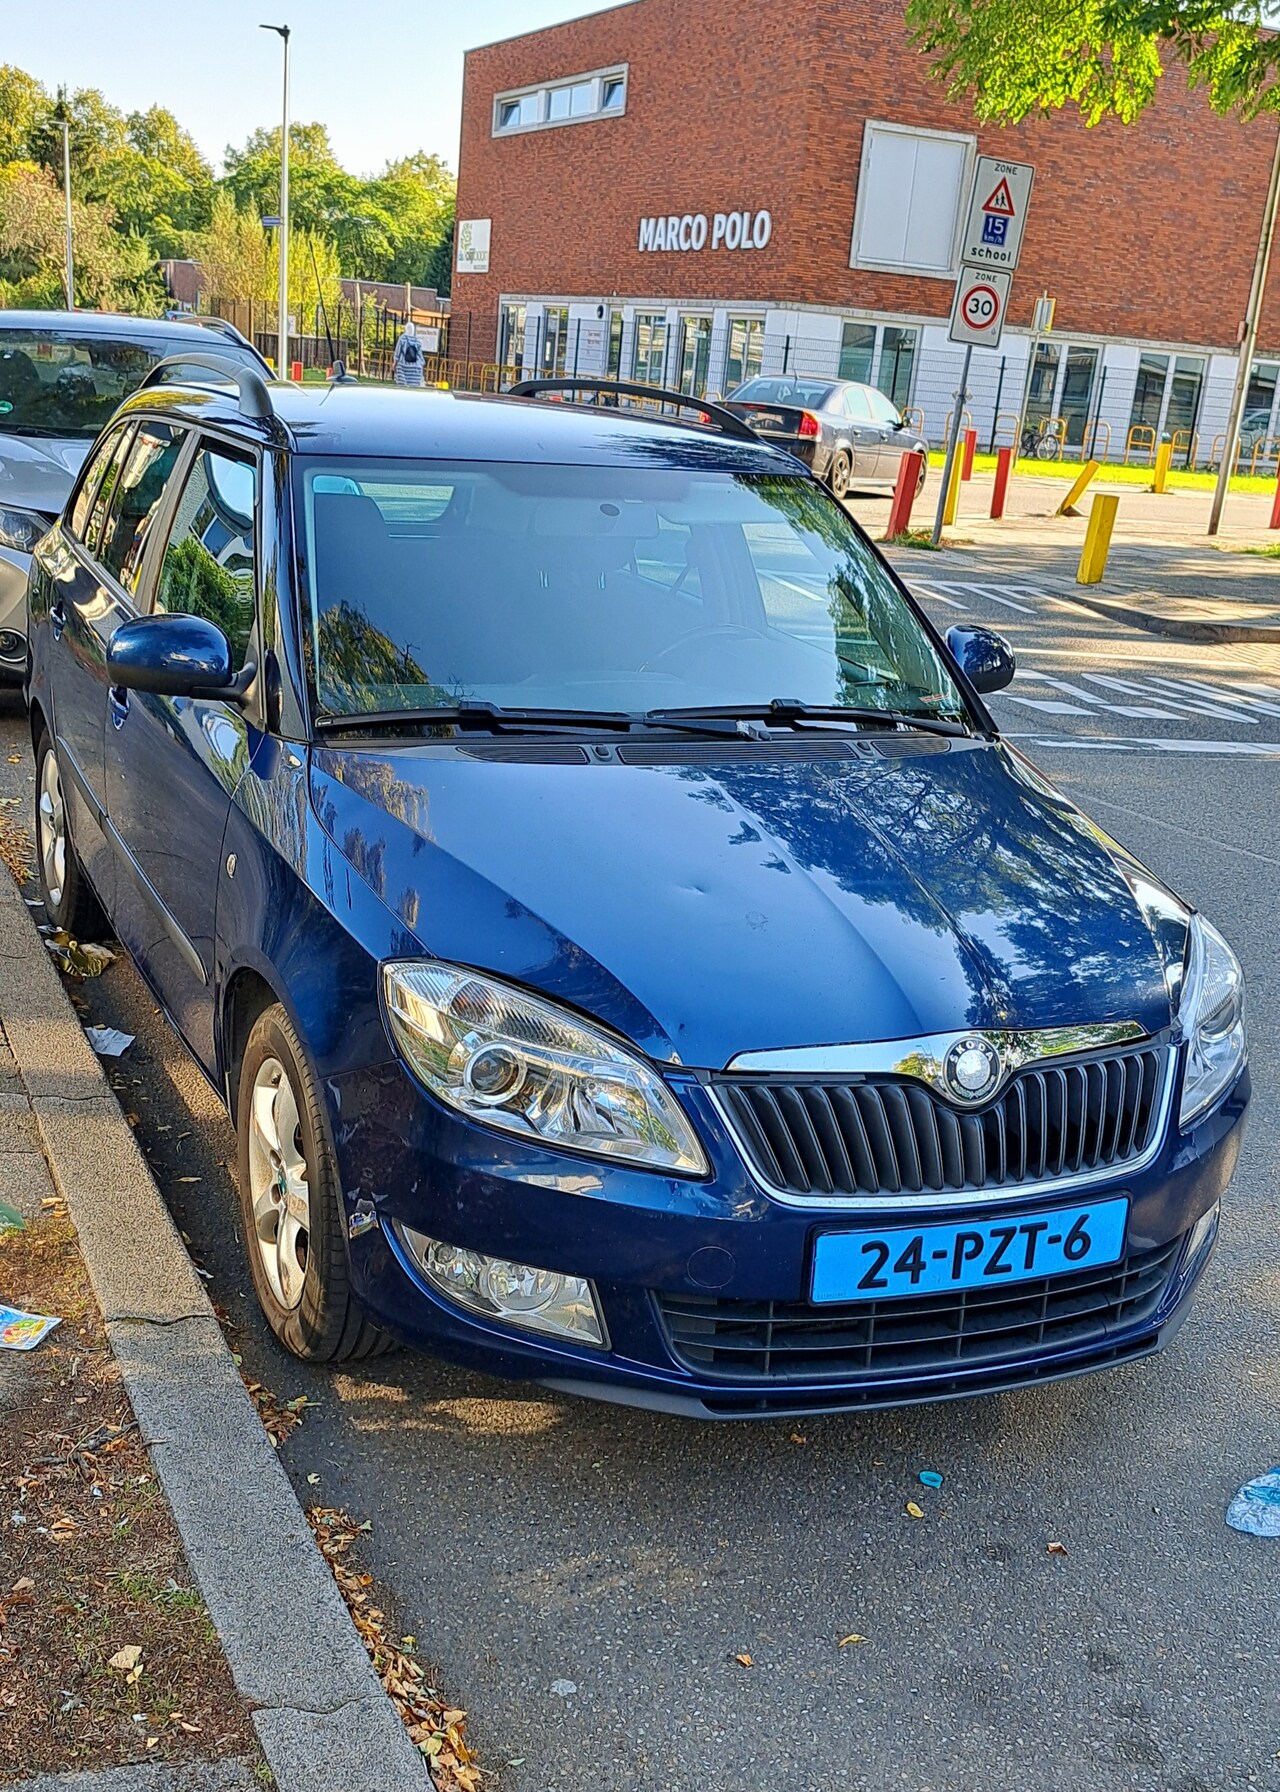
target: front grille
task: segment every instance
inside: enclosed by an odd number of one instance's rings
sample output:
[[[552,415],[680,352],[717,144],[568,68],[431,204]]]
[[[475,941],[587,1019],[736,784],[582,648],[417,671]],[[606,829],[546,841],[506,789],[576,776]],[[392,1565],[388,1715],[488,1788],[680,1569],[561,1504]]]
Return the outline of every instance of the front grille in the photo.
[[[1141,1159],[1153,1144],[1173,1055],[1168,1047],[1147,1045],[1061,1064],[1046,1062],[1016,1074],[995,1101],[973,1112],[959,1112],[922,1083],[907,1079],[851,1082],[825,1079],[719,1078],[714,1086],[746,1157],[767,1186],[794,1196],[807,1198],[959,1195],[1124,1168]]]
[[[858,1378],[954,1374],[958,1368],[974,1372],[1024,1354],[1102,1347],[1118,1333],[1153,1317],[1167,1288],[1182,1241],[1177,1239],[1152,1251],[1131,1253],[1118,1264],[1015,1285],[879,1301],[816,1306],[808,1303],[752,1302],[663,1295],[657,1300],[672,1354],[693,1372],[727,1382],[805,1383]]]

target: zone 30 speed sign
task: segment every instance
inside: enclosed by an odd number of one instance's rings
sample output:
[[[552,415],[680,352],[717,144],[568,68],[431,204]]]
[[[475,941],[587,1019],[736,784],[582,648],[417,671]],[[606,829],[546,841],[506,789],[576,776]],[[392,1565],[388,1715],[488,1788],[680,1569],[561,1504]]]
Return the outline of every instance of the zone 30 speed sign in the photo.
[[[1011,274],[1000,270],[971,268],[964,266],[956,286],[948,337],[955,342],[994,347],[1000,342],[1011,286]]]

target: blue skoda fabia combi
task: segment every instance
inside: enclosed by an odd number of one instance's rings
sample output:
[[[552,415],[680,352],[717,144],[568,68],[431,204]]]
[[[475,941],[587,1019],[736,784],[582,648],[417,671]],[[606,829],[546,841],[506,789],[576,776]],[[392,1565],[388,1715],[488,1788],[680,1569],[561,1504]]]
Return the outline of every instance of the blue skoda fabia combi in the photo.
[[[210,358],[205,388],[158,369],[101,436],[32,570],[29,685],[41,875],[50,916],[75,933],[110,923],[235,1118],[248,1269],[275,1334],[300,1357],[349,1361],[399,1338],[466,1365],[617,1400],[712,1417],[855,1408],[1006,1388],[1144,1357],[1173,1334],[1209,1255],[1248,1100],[1241,969],[1223,937],[1066,801],[998,734],[980,698],[1013,676],[1008,647],[981,629],[938,635],[849,516],[798,463],[709,405],[685,422],[566,389],[569,402],[274,385]]]

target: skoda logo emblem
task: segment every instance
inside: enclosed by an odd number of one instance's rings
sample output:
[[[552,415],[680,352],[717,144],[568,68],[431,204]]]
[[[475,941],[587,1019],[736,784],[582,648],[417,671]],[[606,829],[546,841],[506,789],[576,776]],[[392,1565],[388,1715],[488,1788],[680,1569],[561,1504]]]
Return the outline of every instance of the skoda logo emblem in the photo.
[[[1003,1067],[999,1052],[986,1037],[974,1035],[959,1039],[948,1050],[943,1066],[943,1080],[948,1091],[955,1099],[968,1103],[981,1101],[993,1093],[1001,1078]]]

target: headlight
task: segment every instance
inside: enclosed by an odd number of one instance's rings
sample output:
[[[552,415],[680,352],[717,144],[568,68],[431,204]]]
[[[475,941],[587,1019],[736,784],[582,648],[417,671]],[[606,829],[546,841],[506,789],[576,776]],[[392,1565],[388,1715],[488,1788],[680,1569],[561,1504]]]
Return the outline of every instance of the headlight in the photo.
[[[33,552],[36,545],[50,527],[49,519],[38,513],[0,507],[0,547],[29,554]]]
[[[1186,1126],[1211,1106],[1235,1078],[1245,1063],[1247,1052],[1244,1016],[1244,978],[1239,962],[1219,932],[1199,915],[1193,915],[1189,926],[1187,965],[1178,1015],[1187,1041],[1187,1056],[1179,1123]]]
[[[413,1070],[434,1095],[470,1118],[558,1149],[589,1153],[689,1175],[704,1175],[709,1167],[689,1121],[663,1080],[647,1063],[567,1012],[492,978],[449,964],[403,960],[383,966],[383,990],[394,1041]]]

